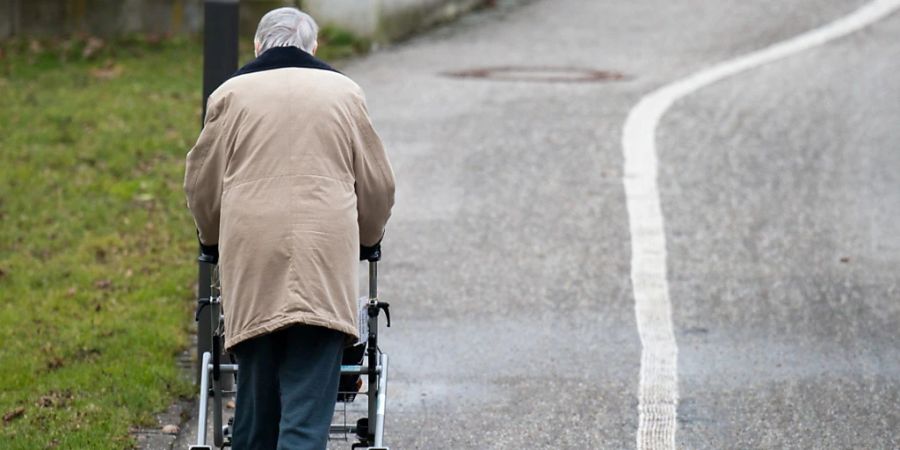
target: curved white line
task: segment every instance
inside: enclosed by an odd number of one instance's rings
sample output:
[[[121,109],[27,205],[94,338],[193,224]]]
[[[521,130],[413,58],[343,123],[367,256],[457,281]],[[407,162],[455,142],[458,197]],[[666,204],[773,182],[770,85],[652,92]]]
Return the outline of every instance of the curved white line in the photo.
[[[624,157],[624,182],[632,245],[631,273],[638,330],[642,345],[639,396],[639,423],[637,437],[637,449],[674,449],[678,398],[677,379],[677,347],[674,335],[667,277],[666,239],[657,183],[657,161],[655,141],[655,132],[661,117],[675,101],[701,88],[738,73],[800,52],[852,33],[881,19],[900,8],[900,0],[875,0],[851,14],[826,25],[752,53],[721,63],[664,86],[643,97],[630,112],[624,126],[622,141]]]

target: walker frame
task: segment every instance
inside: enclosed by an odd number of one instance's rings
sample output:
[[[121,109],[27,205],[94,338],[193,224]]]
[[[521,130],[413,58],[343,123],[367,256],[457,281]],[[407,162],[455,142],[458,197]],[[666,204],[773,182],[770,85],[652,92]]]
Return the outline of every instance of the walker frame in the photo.
[[[377,267],[380,256],[379,250],[368,259],[368,274],[369,290],[366,304],[368,332],[365,342],[366,347],[364,363],[359,365],[341,365],[341,376],[363,375],[367,380],[367,390],[359,392],[340,392],[349,395],[352,403],[356,396],[366,397],[366,415],[358,419],[355,424],[347,424],[347,402],[343,402],[343,422],[332,422],[329,431],[329,440],[349,440],[352,435],[355,441],[350,449],[371,450],[390,450],[384,443],[384,428],[389,358],[378,346],[379,312],[385,311],[386,325],[390,327],[390,305],[377,299]],[[231,421],[223,425],[223,414],[226,398],[235,398],[236,387],[233,381],[238,375],[238,365],[230,358],[228,363],[223,363],[224,353],[224,318],[221,307],[221,294],[217,267],[212,271],[210,297],[199,299],[196,317],[199,321],[201,314],[209,314],[211,324],[219,324],[211,330],[212,351],[204,352],[201,359],[201,369],[196,444],[190,446],[188,450],[210,450],[231,447]],[[212,443],[208,435],[210,406],[212,410]],[[224,373],[233,377],[223,377]],[[374,421],[374,427],[369,426]]]

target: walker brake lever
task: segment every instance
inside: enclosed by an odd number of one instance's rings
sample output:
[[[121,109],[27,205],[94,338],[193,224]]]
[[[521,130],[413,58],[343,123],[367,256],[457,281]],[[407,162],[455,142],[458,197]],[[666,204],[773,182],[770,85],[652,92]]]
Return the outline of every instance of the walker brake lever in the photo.
[[[386,326],[389,327],[391,326],[390,309],[390,304],[386,302],[380,302],[379,300],[378,307],[378,308],[384,310],[384,311],[386,318]]]
[[[197,301],[198,306],[195,312],[195,322],[199,322],[201,313],[202,313],[203,309],[211,304],[211,298],[199,298]]]

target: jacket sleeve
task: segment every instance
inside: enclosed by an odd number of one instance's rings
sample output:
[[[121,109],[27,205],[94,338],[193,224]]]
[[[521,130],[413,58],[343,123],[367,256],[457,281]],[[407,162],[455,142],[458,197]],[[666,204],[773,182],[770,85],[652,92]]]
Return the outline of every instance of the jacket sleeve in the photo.
[[[361,94],[357,98],[354,125],[354,166],[360,245],[371,246],[380,242],[394,202],[395,184],[394,174],[383,145],[371,122],[364,99]]]
[[[187,154],[184,185],[187,203],[195,222],[201,243],[208,245],[218,245],[221,201],[228,150],[224,145],[227,140],[222,126],[223,106],[221,101],[215,101],[211,97],[209,101],[203,129],[195,145]]]

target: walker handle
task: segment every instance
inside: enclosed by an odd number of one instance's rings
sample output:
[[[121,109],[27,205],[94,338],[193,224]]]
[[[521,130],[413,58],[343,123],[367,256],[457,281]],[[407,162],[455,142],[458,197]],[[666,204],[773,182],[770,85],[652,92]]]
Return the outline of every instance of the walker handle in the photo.
[[[381,258],[381,241],[371,246],[360,245],[360,260],[365,260],[369,262],[369,295],[368,297],[370,301],[377,301],[377,263]]]
[[[369,259],[369,295],[368,297],[370,301],[377,301],[377,260],[373,261]]]
[[[380,260],[381,256],[381,245],[380,241],[372,246],[365,246],[360,243],[360,260],[366,260],[370,262],[375,262]]]
[[[200,239],[200,234],[199,229],[196,230],[198,245],[199,243],[199,252],[198,261],[209,264],[216,265],[218,262],[219,257],[218,244],[209,245],[205,245]]]

